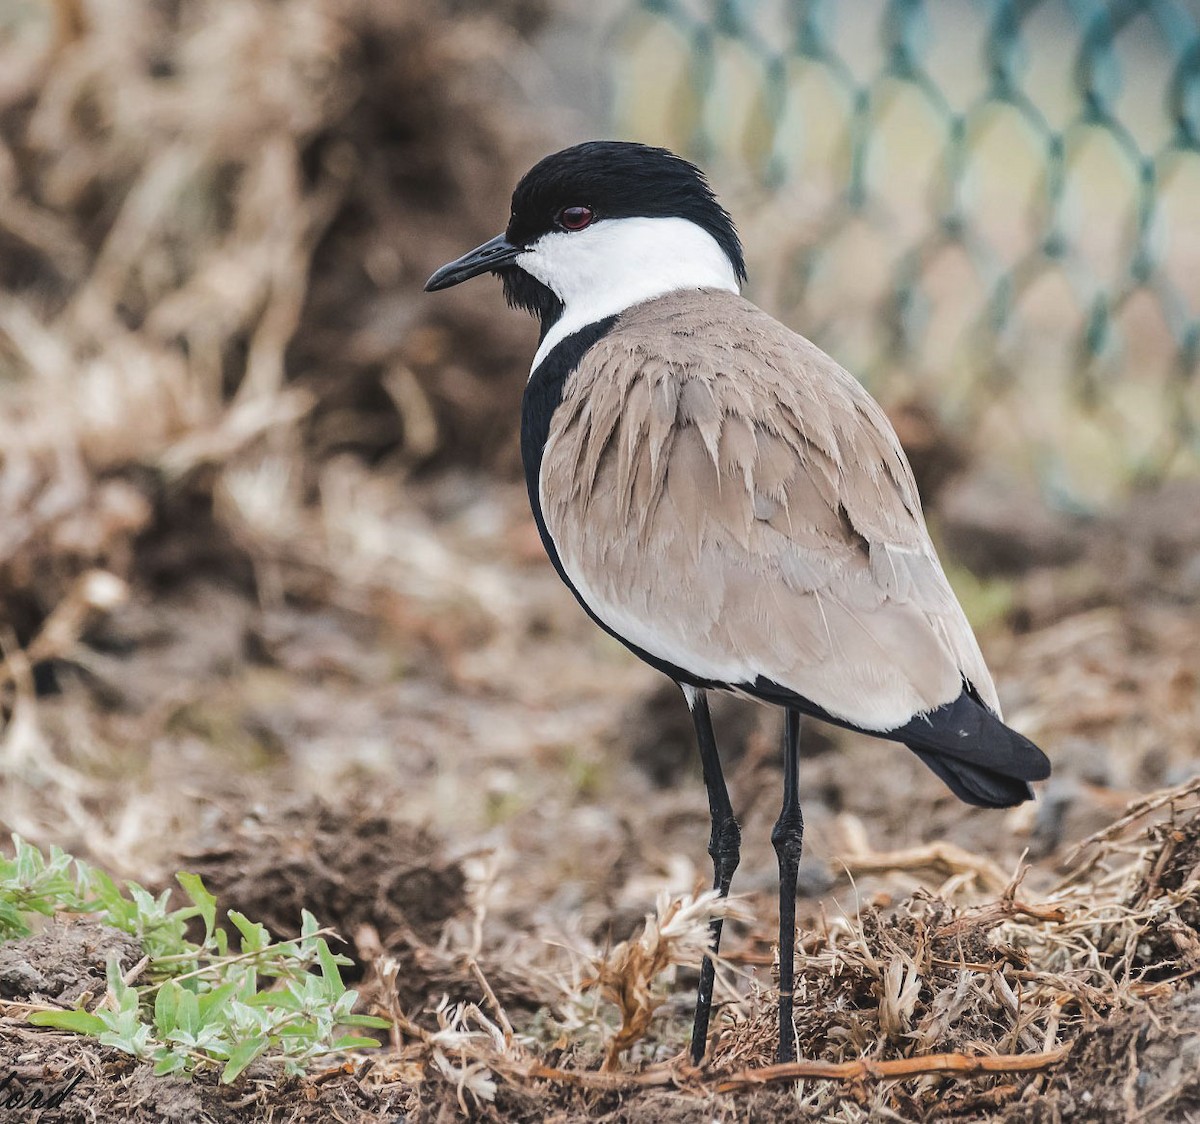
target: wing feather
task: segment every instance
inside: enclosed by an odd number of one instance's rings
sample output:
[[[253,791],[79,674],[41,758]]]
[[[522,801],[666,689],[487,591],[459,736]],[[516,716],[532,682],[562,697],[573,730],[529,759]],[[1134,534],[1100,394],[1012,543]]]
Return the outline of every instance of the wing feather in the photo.
[[[910,468],[884,412],[851,376],[814,346],[733,294],[688,291],[630,308],[584,358],[569,379],[542,458],[542,511],[565,570],[597,617],[638,646],[703,678],[743,685],[762,677],[804,696],[836,717],[868,729],[887,731],[959,696],[964,677],[998,713],[994,686],[928,537]]]

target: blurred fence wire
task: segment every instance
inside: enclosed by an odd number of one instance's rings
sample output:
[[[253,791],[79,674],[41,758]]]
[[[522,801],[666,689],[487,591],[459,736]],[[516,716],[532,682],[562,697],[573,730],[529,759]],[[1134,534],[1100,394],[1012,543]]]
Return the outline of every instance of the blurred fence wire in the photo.
[[[614,57],[617,126],[625,135],[678,148],[707,164],[734,205],[750,251],[754,296],[835,354],[887,400],[914,398],[935,408],[983,454],[1026,466],[1060,502],[1100,503],[1136,484],[1200,467],[1200,2],[1193,0],[882,0],[630,0],[619,22]]]

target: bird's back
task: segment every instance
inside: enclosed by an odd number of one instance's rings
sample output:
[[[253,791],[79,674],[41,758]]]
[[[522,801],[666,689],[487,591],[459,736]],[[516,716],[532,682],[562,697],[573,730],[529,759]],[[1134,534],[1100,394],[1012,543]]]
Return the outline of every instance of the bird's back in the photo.
[[[542,518],[566,576],[589,611],[621,639],[699,681],[754,693],[757,682],[781,687],[848,725],[874,732],[891,730],[960,696],[964,682],[997,714],[995,690],[973,634],[946,580],[927,534],[913,477],[890,422],[858,382],[819,349],[734,293],[692,290],[677,292],[627,309],[581,356],[565,381],[542,453],[538,488]]]

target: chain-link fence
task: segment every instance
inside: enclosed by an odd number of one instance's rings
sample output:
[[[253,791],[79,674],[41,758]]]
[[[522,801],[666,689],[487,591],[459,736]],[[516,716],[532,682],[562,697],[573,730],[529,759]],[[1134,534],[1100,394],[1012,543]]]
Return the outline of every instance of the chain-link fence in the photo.
[[[617,126],[625,135],[674,147],[706,163],[737,215],[750,252],[753,296],[832,352],[887,400],[914,398],[933,406],[983,454],[1026,466],[1063,501],[1100,502],[1143,480],[1195,470],[1200,462],[1200,0],[799,0],[634,0],[620,21],[614,58]]]

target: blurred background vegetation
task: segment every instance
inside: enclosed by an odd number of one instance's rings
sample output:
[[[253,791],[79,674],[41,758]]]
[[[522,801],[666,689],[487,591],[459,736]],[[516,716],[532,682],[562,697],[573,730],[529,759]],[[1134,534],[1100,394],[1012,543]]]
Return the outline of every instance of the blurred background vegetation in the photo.
[[[100,562],[122,577],[136,548],[156,567],[247,562],[248,550],[317,552],[339,534],[370,470],[465,466],[509,473],[529,328],[480,285],[434,301],[417,294],[430,267],[499,226],[513,181],[536,154],[573,137],[604,132],[665,144],[702,161],[736,213],[749,248],[752,296],[835,354],[885,400],[912,449],[929,496],[964,463],[1028,481],[1052,510],[1089,514],[1196,467],[1200,441],[1200,7],[1177,0],[1082,2],[866,0],[862,3],[646,0],[556,8],[545,0],[436,5],[418,13],[360,0],[213,0],[192,4],[11,0],[4,6],[0,243],[5,556],[16,638],[24,644],[77,571]],[[320,507],[325,522],[296,536]]]

